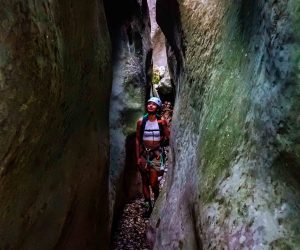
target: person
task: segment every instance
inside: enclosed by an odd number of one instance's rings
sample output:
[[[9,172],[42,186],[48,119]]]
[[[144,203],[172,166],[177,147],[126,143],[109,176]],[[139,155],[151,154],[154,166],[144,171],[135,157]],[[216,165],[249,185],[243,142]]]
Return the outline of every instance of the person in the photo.
[[[148,101],[146,107],[147,114],[141,118],[137,121],[136,138],[136,151],[137,165],[142,177],[143,193],[145,199],[146,211],[145,215],[148,216],[151,214],[153,207],[151,201],[150,185],[154,196],[154,203],[159,195],[159,183],[158,178],[161,173],[161,165],[164,164],[164,159],[163,155],[164,153],[162,148],[163,144],[167,142],[169,138],[169,130],[167,125],[167,121],[160,118],[158,114],[162,105],[162,103],[160,99],[156,97],[151,97]]]
[[[166,101],[165,102],[163,105],[162,112],[162,118],[167,121],[168,127],[169,129],[170,127],[170,126],[172,118],[172,106],[170,102]]]

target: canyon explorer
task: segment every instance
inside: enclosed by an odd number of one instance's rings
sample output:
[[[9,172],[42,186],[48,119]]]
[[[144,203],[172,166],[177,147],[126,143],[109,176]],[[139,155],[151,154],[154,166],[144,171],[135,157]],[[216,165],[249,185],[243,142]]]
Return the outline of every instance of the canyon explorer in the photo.
[[[136,138],[136,151],[137,165],[140,171],[142,179],[143,189],[143,193],[145,200],[146,211],[145,215],[150,216],[153,207],[151,202],[150,185],[154,196],[154,201],[156,200],[159,194],[159,182],[158,177],[163,174],[162,165],[163,167],[165,159],[163,149],[164,144],[168,141],[169,135],[169,130],[167,125],[167,121],[160,118],[158,114],[162,105],[162,103],[160,99],[156,97],[151,97],[148,101],[146,107],[147,114],[141,118],[137,121]]]

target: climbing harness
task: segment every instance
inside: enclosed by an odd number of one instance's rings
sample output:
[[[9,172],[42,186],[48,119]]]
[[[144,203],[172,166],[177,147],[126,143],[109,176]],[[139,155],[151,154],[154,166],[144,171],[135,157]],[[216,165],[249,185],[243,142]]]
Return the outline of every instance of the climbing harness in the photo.
[[[146,161],[145,169],[153,168],[154,169],[159,172],[159,175],[162,175],[166,169],[166,163],[165,165],[166,160],[164,148],[162,147],[157,147],[153,149],[148,149],[150,148],[143,147],[144,150],[143,150],[141,154],[144,158]]]

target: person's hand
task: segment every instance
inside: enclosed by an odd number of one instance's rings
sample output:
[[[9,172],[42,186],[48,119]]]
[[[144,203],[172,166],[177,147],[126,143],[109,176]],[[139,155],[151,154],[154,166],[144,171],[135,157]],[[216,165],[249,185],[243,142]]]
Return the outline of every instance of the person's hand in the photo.
[[[142,164],[142,160],[141,157],[138,157],[137,160],[137,166],[140,168]]]
[[[161,146],[164,147],[169,146],[169,139],[168,138],[164,138],[161,142]]]
[[[145,160],[142,159],[142,157],[139,157],[137,160],[137,165],[139,170],[142,171],[147,171],[146,163]]]

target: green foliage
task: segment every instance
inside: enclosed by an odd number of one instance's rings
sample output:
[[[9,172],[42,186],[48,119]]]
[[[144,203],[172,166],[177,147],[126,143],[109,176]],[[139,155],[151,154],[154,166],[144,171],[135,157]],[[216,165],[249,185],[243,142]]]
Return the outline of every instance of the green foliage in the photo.
[[[160,79],[160,74],[158,70],[153,70],[152,77],[152,84],[158,84],[161,78]]]

